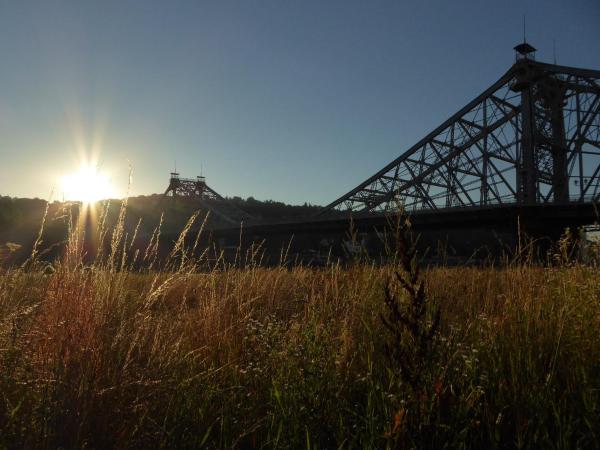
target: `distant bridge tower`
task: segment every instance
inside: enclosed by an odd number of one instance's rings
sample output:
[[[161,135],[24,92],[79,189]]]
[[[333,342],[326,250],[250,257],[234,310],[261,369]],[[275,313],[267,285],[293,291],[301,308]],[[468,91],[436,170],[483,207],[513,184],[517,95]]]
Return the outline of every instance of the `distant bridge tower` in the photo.
[[[194,198],[199,199],[223,200],[223,197],[206,184],[206,180],[204,176],[197,176],[196,179],[180,178],[180,174],[176,172],[171,172],[170,175],[171,175],[169,185],[164,194],[166,196]]]
[[[206,184],[206,180],[204,176],[197,176],[195,179],[191,178],[181,178],[179,172],[170,172],[170,178],[169,185],[164,194],[173,198],[183,198],[196,201],[204,207],[222,219],[237,226],[241,221],[254,219],[254,217],[246,212],[238,208]]]

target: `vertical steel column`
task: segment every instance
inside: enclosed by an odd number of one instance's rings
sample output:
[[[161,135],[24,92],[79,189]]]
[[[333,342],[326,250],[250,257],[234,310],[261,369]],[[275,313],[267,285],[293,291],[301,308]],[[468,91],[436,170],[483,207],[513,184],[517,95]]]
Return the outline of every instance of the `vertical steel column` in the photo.
[[[584,179],[583,175],[584,173],[583,164],[582,143],[582,136],[581,129],[582,125],[581,116],[581,104],[580,100],[579,93],[575,94],[576,103],[577,137],[575,141],[575,150],[577,154],[579,173],[578,179],[579,189],[579,200],[582,201],[584,200]]]
[[[536,127],[535,120],[535,106],[533,100],[533,87],[530,82],[521,92],[522,120],[521,161],[519,161],[520,167],[519,166],[520,182],[518,188],[519,202],[526,204],[534,204],[536,201],[536,196],[537,188],[536,184],[537,178],[536,174],[535,153],[535,131]]]
[[[487,179],[488,171],[488,161],[489,157],[488,150],[488,137],[487,104],[488,100],[484,98],[483,103],[483,128],[485,132],[483,144],[482,165],[482,176],[481,183],[480,204],[483,205],[487,205],[488,201],[488,183]]]
[[[564,91],[560,86],[556,86],[555,94],[550,102],[551,112],[552,140],[551,150],[553,161],[553,166],[552,183],[555,203],[569,202],[569,182],[567,162],[567,154],[565,128],[563,111]]]

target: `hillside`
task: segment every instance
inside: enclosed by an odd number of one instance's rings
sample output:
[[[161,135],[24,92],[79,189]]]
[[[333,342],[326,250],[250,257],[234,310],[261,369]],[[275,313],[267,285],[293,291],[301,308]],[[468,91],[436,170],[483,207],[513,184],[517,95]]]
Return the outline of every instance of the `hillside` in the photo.
[[[250,197],[246,199],[238,197],[228,198],[223,202],[206,201],[200,202],[183,198],[174,199],[156,195],[132,197],[127,200],[125,219],[125,232],[131,236],[137,230],[137,236],[142,241],[147,241],[161,222],[162,216],[161,233],[170,236],[177,235],[194,213],[199,212],[194,228],[199,228],[203,222],[205,230],[239,227],[241,219],[228,217],[227,214],[237,210],[245,217],[246,224],[295,220],[315,214],[322,207],[310,205],[291,205],[270,200],[262,201]],[[29,253],[38,234],[43,220],[44,227],[40,249],[49,260],[58,254],[61,246],[67,238],[69,223],[75,223],[78,217],[81,205],[76,202],[48,202],[40,199],[14,198],[3,196],[0,200],[0,245],[8,243],[18,244],[21,248],[11,257],[2,258],[8,261],[20,261]],[[98,204],[86,212],[96,225],[105,217],[105,224],[109,229],[117,223],[123,200],[109,200]]]

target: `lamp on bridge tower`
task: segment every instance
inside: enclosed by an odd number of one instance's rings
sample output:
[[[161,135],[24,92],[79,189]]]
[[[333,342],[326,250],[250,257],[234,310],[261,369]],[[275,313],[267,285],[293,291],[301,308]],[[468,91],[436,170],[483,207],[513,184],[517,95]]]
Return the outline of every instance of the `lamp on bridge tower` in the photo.
[[[516,52],[516,61],[523,59],[535,60],[535,56],[536,48],[535,48],[525,41],[524,42],[514,47],[514,49]]]

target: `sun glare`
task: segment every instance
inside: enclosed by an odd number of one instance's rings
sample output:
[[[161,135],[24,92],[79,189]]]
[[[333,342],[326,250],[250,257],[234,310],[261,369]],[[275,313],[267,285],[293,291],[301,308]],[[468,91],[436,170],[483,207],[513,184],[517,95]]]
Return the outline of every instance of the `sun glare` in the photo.
[[[77,172],[63,177],[62,182],[62,189],[65,200],[78,201],[85,203],[92,203],[101,200],[110,198],[114,196],[114,190],[107,175],[99,172],[95,166],[81,166]]]

